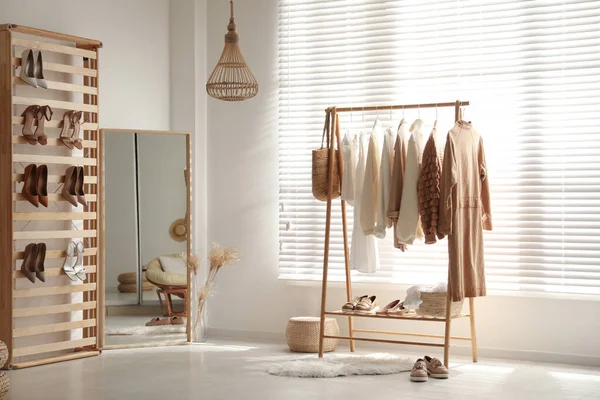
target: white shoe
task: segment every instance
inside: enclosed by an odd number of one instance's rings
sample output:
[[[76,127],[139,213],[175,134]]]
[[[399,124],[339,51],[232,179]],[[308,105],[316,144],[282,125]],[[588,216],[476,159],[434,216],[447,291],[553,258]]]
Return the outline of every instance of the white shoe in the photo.
[[[35,64],[34,73],[37,84],[40,87],[47,89],[48,87],[47,83],[44,76],[43,67],[43,63],[42,52],[38,51],[35,56]]]
[[[76,249],[76,245],[74,242],[70,242],[68,246],[66,251],[67,255],[66,254],[65,260],[63,264],[63,270],[70,280],[74,281],[78,281],[78,279],[70,259],[75,256]]]
[[[86,275],[86,271],[83,265],[83,261],[84,253],[85,250],[83,242],[78,242],[76,246],[76,251],[77,257],[76,262],[73,268],[76,275],[83,283],[85,281],[87,277]]]
[[[34,54],[31,49],[27,49],[22,52],[21,61],[21,65],[20,78],[25,82],[33,87],[37,88],[38,84],[35,75],[35,65]]]

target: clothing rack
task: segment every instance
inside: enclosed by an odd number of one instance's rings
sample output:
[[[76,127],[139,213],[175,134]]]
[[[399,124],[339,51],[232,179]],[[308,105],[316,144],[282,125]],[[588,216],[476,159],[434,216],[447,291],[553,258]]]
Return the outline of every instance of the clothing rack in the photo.
[[[440,347],[444,347],[444,365],[448,366],[449,358],[450,340],[462,340],[471,342],[472,356],[473,362],[477,362],[477,350],[475,322],[474,298],[469,298],[469,314],[461,314],[455,317],[451,317],[451,309],[452,297],[450,285],[448,284],[446,304],[446,318],[430,318],[418,316],[394,316],[370,314],[350,314],[339,311],[326,311],[331,217],[333,182],[333,170],[332,161],[335,154],[334,150],[333,135],[331,135],[331,141],[328,145],[329,153],[328,178],[328,190],[324,252],[320,323],[319,358],[323,358],[323,345],[324,339],[341,339],[350,341],[350,351],[355,352],[355,341],[376,342],[398,344]],[[402,332],[360,329],[354,329],[353,317],[361,317],[391,320],[403,320],[445,323],[445,335],[422,334],[410,332]],[[461,120],[462,116],[461,106],[468,106],[470,101],[457,101],[453,102],[417,104],[353,107],[331,107],[326,109],[326,113],[331,113],[332,126],[336,127],[336,122],[339,113],[350,112],[431,108],[440,108],[455,107],[455,121]],[[346,295],[348,303],[353,299],[351,277],[349,263],[349,253],[345,201],[341,200],[346,285]],[[326,315],[348,317],[349,336],[337,336],[325,335],[324,323]],[[456,336],[450,336],[452,319],[469,317],[470,323],[470,336],[466,337]],[[366,337],[354,337],[355,332],[373,334],[394,335],[432,339],[436,338],[437,342],[429,341],[413,341],[382,339]],[[337,152],[340,180],[341,181],[343,174],[343,163],[341,151]],[[339,129],[335,129],[336,148],[341,149],[341,139]],[[448,282],[450,282],[450,271],[448,271]],[[438,340],[443,338],[443,343]]]

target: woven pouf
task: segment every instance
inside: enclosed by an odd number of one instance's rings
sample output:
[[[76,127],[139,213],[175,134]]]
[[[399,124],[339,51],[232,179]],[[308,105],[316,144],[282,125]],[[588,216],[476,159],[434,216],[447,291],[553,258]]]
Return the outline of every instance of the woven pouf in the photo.
[[[7,361],[9,356],[8,348],[4,342],[0,341],[0,368],[2,368]]]
[[[320,318],[314,317],[294,317],[289,320],[286,330],[286,337],[287,343],[291,351],[309,353],[317,353],[319,349]],[[339,336],[339,326],[337,322],[334,318],[325,318],[325,335],[330,336]],[[334,339],[324,338],[323,351],[328,352],[334,351],[340,339]]]
[[[4,398],[8,392],[10,387],[10,381],[8,375],[4,372],[0,371],[0,400]]]

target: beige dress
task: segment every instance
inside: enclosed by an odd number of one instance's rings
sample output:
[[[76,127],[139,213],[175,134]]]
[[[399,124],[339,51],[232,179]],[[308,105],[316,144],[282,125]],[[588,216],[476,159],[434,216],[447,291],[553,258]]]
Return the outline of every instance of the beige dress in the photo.
[[[448,134],[443,160],[438,228],[440,236],[448,235],[450,281],[449,286],[454,301],[459,301],[466,297],[486,296],[486,289],[484,267],[484,253],[483,230],[492,230],[489,187],[483,143],[479,134],[469,122],[459,121]]]

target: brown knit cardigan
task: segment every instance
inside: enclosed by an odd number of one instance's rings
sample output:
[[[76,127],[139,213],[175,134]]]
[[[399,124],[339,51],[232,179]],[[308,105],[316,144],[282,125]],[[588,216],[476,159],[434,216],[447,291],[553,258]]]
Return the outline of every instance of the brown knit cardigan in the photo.
[[[443,152],[436,138],[436,130],[434,128],[425,146],[423,154],[421,169],[419,174],[418,185],[419,213],[421,217],[421,222],[425,237],[425,244],[432,244],[437,242],[436,236],[437,232],[439,206],[440,202],[440,181],[441,179]],[[442,239],[443,235],[437,237]]]

